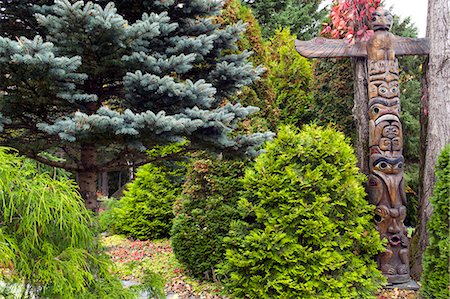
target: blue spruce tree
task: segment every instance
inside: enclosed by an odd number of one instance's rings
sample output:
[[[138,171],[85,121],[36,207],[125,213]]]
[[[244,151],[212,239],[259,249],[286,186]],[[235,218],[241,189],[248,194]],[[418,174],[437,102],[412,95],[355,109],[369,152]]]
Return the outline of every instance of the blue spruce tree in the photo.
[[[21,153],[46,164],[77,172],[79,188],[88,208],[97,210],[97,173],[146,163],[148,158],[145,151],[157,145],[170,144],[187,138],[193,148],[214,148],[224,151],[239,151],[254,154],[263,141],[272,135],[268,132],[243,135],[233,133],[239,122],[258,110],[254,107],[245,107],[225,100],[244,86],[252,83],[263,70],[247,62],[250,52],[239,53],[235,45],[245,27],[243,23],[222,28],[214,22],[213,16],[220,13],[221,1],[202,0],[186,1],[175,0],[113,1],[80,1],[56,0],[52,6],[34,6],[36,20],[44,37],[38,36],[31,39],[0,37],[0,142],[17,148]]]

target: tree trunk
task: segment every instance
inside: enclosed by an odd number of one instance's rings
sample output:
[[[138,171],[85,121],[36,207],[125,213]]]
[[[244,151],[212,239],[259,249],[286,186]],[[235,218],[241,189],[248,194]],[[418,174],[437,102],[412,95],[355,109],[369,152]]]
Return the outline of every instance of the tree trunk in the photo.
[[[368,162],[369,155],[368,151],[369,135],[368,99],[367,70],[367,59],[365,58],[354,57],[352,60],[352,64],[354,76],[354,105],[352,112],[356,124],[357,132],[357,137],[356,152],[358,160],[358,166],[361,172],[367,175],[369,174],[369,160]]]
[[[426,130],[425,134],[421,134],[421,137],[426,135],[426,140],[421,140],[421,143],[425,145],[425,150],[421,164],[421,187],[419,191],[419,219],[415,234],[413,241],[412,254],[412,260],[414,263],[412,269],[412,274],[415,279],[419,279],[422,271],[422,255],[428,243],[427,223],[432,211],[430,200],[435,182],[435,165],[439,154],[446,144],[450,142],[450,24],[448,0],[434,0],[428,2],[427,36],[430,40],[430,51],[428,63],[426,69],[424,89],[424,114],[427,119],[422,123],[426,125],[421,127]]]
[[[109,179],[108,172],[102,172],[101,175],[101,192],[103,196],[109,196]]]
[[[97,213],[99,208],[99,203],[97,197],[97,169],[96,165],[97,161],[97,157],[96,146],[92,143],[87,144],[83,144],[81,147],[81,158],[82,170],[78,174],[79,181],[78,181],[80,193],[84,200],[87,208]]]

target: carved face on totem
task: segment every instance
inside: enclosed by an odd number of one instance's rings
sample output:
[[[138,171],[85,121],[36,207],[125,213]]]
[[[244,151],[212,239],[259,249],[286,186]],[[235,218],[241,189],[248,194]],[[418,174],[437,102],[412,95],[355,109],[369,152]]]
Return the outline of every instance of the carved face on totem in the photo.
[[[400,246],[404,247],[406,234],[406,229],[403,223],[406,217],[406,207],[402,206],[398,208],[390,208],[384,205],[378,205],[375,211],[375,222],[380,233],[382,237],[385,237],[388,241],[389,245],[392,247]]]
[[[393,19],[392,14],[387,10],[382,7],[378,7],[372,14],[372,17],[370,21],[370,28],[375,31],[381,30],[388,31],[390,30],[392,25]]]
[[[370,120],[376,121],[379,118],[383,116],[388,114],[393,115],[393,117],[392,121],[397,121],[399,116],[398,114],[400,107],[400,103],[398,98],[389,99],[379,98],[375,98],[370,100],[369,105],[369,116]]]
[[[399,96],[399,85],[398,81],[395,80],[388,83],[387,81],[376,81],[370,82],[369,87],[369,98],[381,97],[389,99],[394,98]]]
[[[397,208],[406,204],[406,196],[404,187],[403,170],[403,166],[404,160],[403,156],[397,157],[387,157],[381,154],[372,154],[370,157],[370,169],[372,174],[369,177],[368,187],[369,189],[369,199],[372,204],[390,206],[388,207]]]
[[[390,157],[386,157],[383,155],[372,154],[374,155],[371,155],[371,161],[370,165],[371,167],[371,171],[375,173],[380,172],[386,174],[398,174],[403,172],[403,168],[404,160],[403,156],[391,158]]]
[[[396,121],[382,121],[375,126],[375,121],[371,121],[369,124],[370,127],[369,138],[370,154],[383,154],[389,157],[400,157],[402,154],[403,144],[403,140],[402,127],[400,122]]]
[[[388,279],[392,281],[398,280],[400,282],[409,278],[409,259],[408,257],[409,253],[408,246],[409,242],[407,236],[406,228],[403,223],[406,216],[406,206],[401,206],[397,208],[393,208],[383,205],[379,205],[376,209],[374,219],[377,225],[377,229],[382,237],[388,240],[387,248],[385,252],[378,257],[382,272],[386,275],[392,275],[396,276]]]

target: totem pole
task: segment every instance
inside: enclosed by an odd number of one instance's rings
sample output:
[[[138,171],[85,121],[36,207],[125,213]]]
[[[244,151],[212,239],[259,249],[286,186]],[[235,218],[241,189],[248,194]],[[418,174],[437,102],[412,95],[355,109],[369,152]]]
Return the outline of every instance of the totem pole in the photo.
[[[400,121],[399,74],[397,55],[427,55],[429,51],[428,41],[424,39],[417,39],[398,37],[389,32],[392,22],[392,16],[389,11],[379,7],[372,15],[370,26],[374,33],[372,37],[365,43],[360,41],[350,45],[347,40],[333,40],[322,38],[316,38],[310,41],[296,41],[297,52],[306,57],[367,57],[367,80],[368,88],[367,111],[369,118],[369,135],[367,141],[369,145],[369,174],[368,187],[369,201],[376,206],[374,220],[381,237],[387,240],[386,250],[378,256],[378,266],[390,284],[398,284],[410,281],[409,268],[409,243],[404,222],[406,215],[406,199],[403,175],[404,158],[402,154],[403,142],[402,125]]]
[[[409,242],[404,222],[406,215],[406,196],[404,188],[403,170],[404,160],[402,153],[403,145],[402,125],[399,118],[400,107],[398,75],[398,61],[395,57],[395,52],[392,46],[393,34],[389,32],[392,22],[392,15],[386,10],[379,8],[374,12],[371,24],[374,34],[367,43],[368,65],[369,129],[369,166],[370,172],[368,186],[369,201],[376,206],[375,217],[376,225],[381,237],[387,239],[387,247],[385,252],[379,255],[378,260],[379,267],[390,283],[401,283],[409,281]]]

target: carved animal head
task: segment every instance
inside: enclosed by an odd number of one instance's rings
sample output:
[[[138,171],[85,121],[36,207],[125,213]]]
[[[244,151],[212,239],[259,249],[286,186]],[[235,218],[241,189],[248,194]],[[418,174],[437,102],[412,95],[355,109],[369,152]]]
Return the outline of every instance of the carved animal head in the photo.
[[[370,26],[372,30],[376,31],[380,30],[384,31],[388,31],[391,29],[393,18],[391,13],[387,10],[381,7],[378,7],[372,14],[372,18],[370,22]]]
[[[401,156],[403,147],[403,139],[402,128],[401,123],[397,121],[389,120],[382,121],[378,123],[372,120],[369,123],[369,144],[371,151],[370,150],[371,155],[376,154],[383,154],[389,157],[397,157]],[[387,114],[389,115],[380,117],[380,119],[392,118],[395,116]]]

